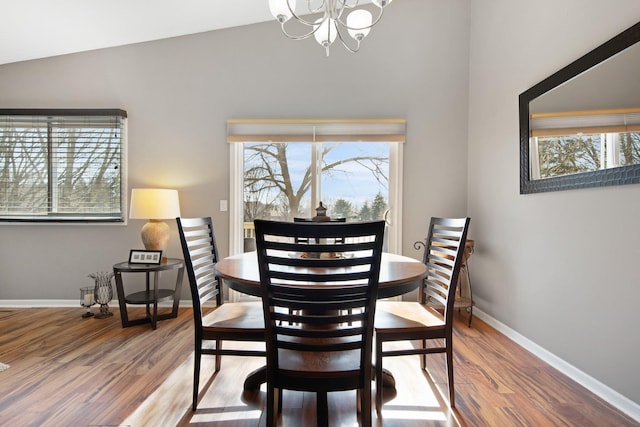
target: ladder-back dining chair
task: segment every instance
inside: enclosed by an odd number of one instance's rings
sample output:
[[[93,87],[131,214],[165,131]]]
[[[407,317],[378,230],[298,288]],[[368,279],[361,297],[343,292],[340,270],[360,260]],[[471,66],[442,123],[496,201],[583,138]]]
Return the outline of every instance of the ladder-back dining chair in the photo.
[[[239,341],[264,342],[264,324],[260,302],[243,302],[223,303],[221,280],[215,274],[215,265],[218,260],[218,254],[212,221],[210,217],[200,218],[176,218],[192,296],[195,337],[194,372],[192,410],[196,411],[198,401],[201,358],[203,354],[215,356],[215,372],[220,371],[222,355],[248,356],[266,356],[265,350],[256,350],[223,348],[222,341]],[[213,348],[203,346],[203,342],[214,342]],[[211,304],[215,300],[215,307]]]
[[[446,358],[449,398],[450,407],[455,407],[452,334],[455,293],[470,220],[469,218],[431,218],[423,260],[427,268],[427,275],[419,289],[417,302],[393,301],[379,301],[375,322],[376,351],[375,356],[376,384],[376,412],[381,416],[383,393],[382,378],[384,357],[412,355],[420,355],[421,369],[426,370],[426,354],[445,353]],[[401,349],[386,349],[383,344],[394,341],[417,341],[421,343],[416,347],[410,345]],[[442,313],[428,304],[432,301],[443,307]],[[427,341],[436,340],[436,345],[427,346]]]
[[[384,221],[361,223],[301,223],[254,220],[266,334],[267,362],[267,426],[274,426],[282,407],[282,389],[315,392],[317,396],[317,425],[328,425],[327,392],[349,390],[357,390],[362,425],[371,426],[372,337],[383,241]],[[311,241],[300,245],[296,240],[310,237]],[[343,238],[341,243],[334,243],[338,238]],[[319,243],[313,243],[317,236]]]

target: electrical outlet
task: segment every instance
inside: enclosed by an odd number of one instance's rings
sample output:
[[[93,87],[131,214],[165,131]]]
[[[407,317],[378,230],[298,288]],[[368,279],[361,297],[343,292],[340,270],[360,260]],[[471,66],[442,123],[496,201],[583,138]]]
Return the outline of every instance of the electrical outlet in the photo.
[[[226,212],[228,209],[228,204],[227,200],[220,200],[220,211],[222,212]]]

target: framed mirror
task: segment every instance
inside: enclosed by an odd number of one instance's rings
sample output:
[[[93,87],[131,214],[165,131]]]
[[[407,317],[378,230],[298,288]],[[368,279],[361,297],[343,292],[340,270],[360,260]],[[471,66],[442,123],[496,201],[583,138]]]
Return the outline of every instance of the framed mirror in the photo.
[[[640,183],[640,27],[639,22],[519,95],[520,156],[520,194],[554,191],[582,188]]]

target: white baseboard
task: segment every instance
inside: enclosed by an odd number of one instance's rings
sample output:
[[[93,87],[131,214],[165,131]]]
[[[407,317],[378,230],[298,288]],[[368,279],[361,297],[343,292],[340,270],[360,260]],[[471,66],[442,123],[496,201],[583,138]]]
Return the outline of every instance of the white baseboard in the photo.
[[[558,357],[482,311],[476,307],[473,314],[513,341],[584,387],[635,420],[640,422],[640,405],[636,403]],[[0,300],[0,308],[35,308],[58,307],[76,307],[82,310],[78,300]],[[180,300],[180,306],[187,307],[193,306],[191,300]],[[160,306],[170,306],[172,302],[163,302]],[[112,306],[117,305],[117,299],[111,302]]]
[[[640,405],[636,403],[558,357],[482,311],[474,307],[473,314],[513,341],[573,380],[581,385],[599,397],[640,423]]]

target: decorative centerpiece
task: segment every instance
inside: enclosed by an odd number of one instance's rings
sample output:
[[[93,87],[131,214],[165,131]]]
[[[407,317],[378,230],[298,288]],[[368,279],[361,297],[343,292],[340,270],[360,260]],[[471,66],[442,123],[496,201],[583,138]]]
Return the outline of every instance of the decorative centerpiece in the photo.
[[[312,218],[312,222],[330,222],[331,218],[327,214],[327,209],[320,200],[319,205],[315,210],[317,215]],[[337,258],[337,254],[333,252],[325,252],[321,253],[313,252],[306,253],[306,252],[301,256],[304,258],[313,258],[328,259]],[[317,238],[315,243],[320,243]]]
[[[320,200],[319,205],[315,210],[316,210],[316,216],[312,217],[312,221],[319,222],[328,222],[332,219],[330,217],[326,215],[327,209]]]
[[[113,299],[113,290],[111,280],[114,276],[113,272],[96,272],[87,276],[95,280],[94,295],[95,300],[100,306],[100,312],[94,316],[97,319],[103,319],[114,315],[109,310],[108,303]]]

